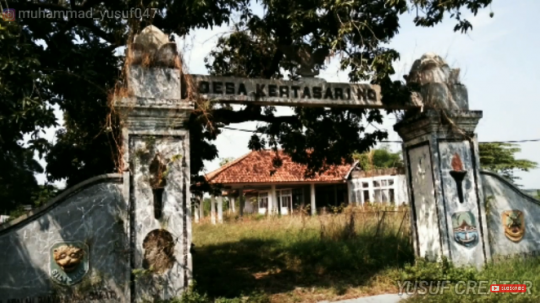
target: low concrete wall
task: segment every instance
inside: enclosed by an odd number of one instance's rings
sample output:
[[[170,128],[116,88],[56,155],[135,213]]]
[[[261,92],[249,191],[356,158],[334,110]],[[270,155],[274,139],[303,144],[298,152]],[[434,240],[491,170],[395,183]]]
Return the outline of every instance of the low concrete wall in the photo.
[[[484,195],[487,203],[486,212],[488,227],[490,245],[492,254],[492,258],[496,261],[508,256],[517,255],[540,255],[540,227],[537,223],[540,218],[540,202],[526,194],[500,176],[490,172],[481,172],[481,176]]]
[[[86,302],[124,302],[128,301],[130,272],[128,242],[128,227],[127,204],[122,197],[122,176],[118,174],[110,174],[92,178],[69,189],[45,205],[21,217],[0,226],[0,302],[61,302],[63,297],[65,301]],[[55,255],[60,253],[65,249],[69,249],[69,245],[74,245],[80,255],[65,265],[60,265],[55,259]],[[30,297],[34,300],[15,300]],[[69,263],[77,259],[82,261],[78,263]],[[71,250],[66,253],[71,256]]]

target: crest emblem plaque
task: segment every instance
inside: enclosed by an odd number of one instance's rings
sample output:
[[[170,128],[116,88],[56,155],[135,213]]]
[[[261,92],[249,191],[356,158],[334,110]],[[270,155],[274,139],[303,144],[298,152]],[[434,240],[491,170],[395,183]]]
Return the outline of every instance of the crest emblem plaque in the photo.
[[[508,239],[514,242],[518,242],[522,240],[525,232],[525,228],[524,215],[522,211],[516,210],[507,210],[502,213],[502,222],[504,227],[505,235]]]
[[[476,219],[470,211],[466,211],[464,212],[457,212],[452,215],[452,220],[454,235],[454,239],[457,243],[466,247],[472,247],[476,245],[479,240],[479,236],[476,223]]]
[[[57,283],[68,286],[73,285],[81,281],[84,276],[89,272],[89,250],[87,245],[81,242],[63,242],[61,243],[57,243],[52,246],[50,250],[50,263],[49,267],[51,279]]]

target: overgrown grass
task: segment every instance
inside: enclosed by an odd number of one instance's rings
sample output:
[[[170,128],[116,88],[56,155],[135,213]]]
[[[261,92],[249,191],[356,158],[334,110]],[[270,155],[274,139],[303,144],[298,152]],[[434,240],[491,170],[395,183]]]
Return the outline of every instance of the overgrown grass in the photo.
[[[508,302],[512,303],[533,302],[540,302],[540,293],[534,286],[540,284],[540,258],[516,258],[497,263],[490,263],[486,267],[479,271],[472,268],[456,268],[447,262],[437,263],[430,263],[419,260],[415,266],[406,266],[404,270],[400,273],[400,280],[415,281],[450,281],[449,289],[443,292],[439,290],[440,293],[431,295],[428,290],[426,294],[418,294],[404,301],[409,303],[426,302],[447,302],[451,303],[464,302]],[[507,293],[502,293],[496,294],[489,291],[490,284],[525,284],[526,281],[531,283],[533,287],[526,293],[515,294]],[[478,287],[483,280],[485,286],[483,290]],[[433,284],[433,293],[436,293],[436,284]],[[471,283],[471,289],[467,290],[468,283]],[[414,291],[414,286],[410,291]],[[478,294],[479,290],[483,294]]]
[[[190,303],[204,303],[209,302],[226,303],[315,302],[326,300],[333,301],[383,293],[399,293],[399,281],[450,281],[450,286],[441,294],[416,295],[403,302],[415,303],[422,302],[540,302],[540,293],[533,287],[540,284],[540,258],[514,259],[488,265],[480,272],[474,268],[457,268],[445,260],[437,264],[420,259],[414,262],[413,251],[409,241],[409,220],[403,211],[376,211],[362,212],[358,209],[345,209],[341,213],[321,216],[271,217],[254,216],[241,218],[230,216],[223,225],[212,225],[208,223],[193,224],[195,249],[193,253],[195,286],[180,299],[173,302]],[[489,294],[489,284],[523,284],[529,280],[533,286],[529,294]],[[467,291],[467,286],[471,283],[478,285],[483,280],[485,295],[476,293],[479,287],[473,287],[474,291]],[[463,283],[456,294],[457,283]]]
[[[246,218],[237,222],[214,226],[206,223],[194,224],[193,237],[195,246],[193,254],[194,266],[195,292],[199,294],[207,294],[209,298],[217,298],[233,300],[224,302],[244,302],[236,300],[247,300],[251,302],[315,302],[323,300],[336,300],[397,291],[395,276],[405,265],[413,261],[413,251],[408,239],[408,219],[405,212],[362,212],[348,208],[344,213],[312,217],[307,216],[262,218],[258,217]]]

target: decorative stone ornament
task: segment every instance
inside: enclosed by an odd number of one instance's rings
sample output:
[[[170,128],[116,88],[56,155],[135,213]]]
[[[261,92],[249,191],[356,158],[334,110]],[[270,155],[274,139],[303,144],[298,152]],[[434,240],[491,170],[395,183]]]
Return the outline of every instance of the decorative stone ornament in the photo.
[[[477,228],[476,220],[473,214],[469,210],[464,212],[457,212],[452,215],[452,222],[453,226],[454,238],[455,242],[466,247],[473,247],[478,243],[479,239],[479,234]]]
[[[414,62],[409,74],[410,75],[404,76],[408,84],[417,84],[421,88],[420,92],[415,92],[411,97],[416,100],[415,103],[423,103],[426,108],[453,110],[468,110],[468,94],[465,86],[459,82],[459,76],[460,70],[450,68],[443,58],[433,53],[426,53],[419,59]]]
[[[524,215],[522,211],[516,210],[507,210],[502,213],[502,223],[504,227],[505,235],[508,239],[514,242],[518,242],[522,240],[525,233],[525,228]]]
[[[175,243],[172,234],[166,230],[162,229],[156,229],[147,234],[143,242],[144,255],[143,268],[151,270],[157,274],[161,275],[170,270],[176,261],[174,254],[174,249]]]
[[[84,276],[89,272],[89,250],[87,245],[81,242],[64,242],[55,244],[51,247],[50,254],[50,273],[51,279],[57,283],[69,286],[80,282]]]
[[[143,108],[147,111],[162,108],[163,112],[157,115],[162,117],[178,114],[174,111],[169,111],[179,107],[179,101],[183,99],[185,104],[180,107],[191,106],[189,101],[185,101],[187,90],[187,81],[182,73],[182,62],[175,43],[169,42],[168,36],[154,26],[148,26],[138,35],[134,38],[134,42],[128,45],[126,61],[127,86],[125,95],[119,95],[116,106],[130,111],[134,108]],[[170,124],[171,129],[176,127]],[[149,116],[146,112],[143,116]],[[180,122],[184,119],[176,119]],[[164,119],[171,121],[175,119]]]
[[[464,202],[463,188],[463,184],[462,184],[465,176],[467,172],[464,170],[463,165],[461,158],[457,152],[452,159],[451,165],[453,170],[449,172],[451,173],[450,174],[455,181],[456,183],[457,188],[458,196],[460,203]]]
[[[135,36],[133,43],[129,46],[128,51],[129,65],[142,65],[148,67],[157,67],[180,68],[181,63],[178,55],[176,43],[171,43],[168,36],[160,30],[154,26],[150,25],[142,30],[140,34]]]
[[[153,45],[157,48],[159,48],[163,45],[169,43],[169,37],[156,27],[152,25],[149,25],[142,30],[140,34],[136,35],[134,38],[134,43],[146,46]]]

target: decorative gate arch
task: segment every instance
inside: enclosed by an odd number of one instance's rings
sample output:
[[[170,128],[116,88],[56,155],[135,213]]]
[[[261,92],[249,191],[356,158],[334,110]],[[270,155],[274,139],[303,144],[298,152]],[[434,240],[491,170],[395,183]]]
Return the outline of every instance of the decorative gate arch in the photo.
[[[441,57],[430,53],[423,56],[415,62],[407,78],[407,83],[415,83],[422,87],[420,91],[412,94],[410,99],[400,104],[383,104],[380,86],[374,85],[326,82],[322,79],[305,77],[300,81],[290,81],[190,75],[199,97],[205,100],[241,104],[364,108],[416,109],[417,113],[410,115],[394,127],[404,141],[403,150],[407,171],[415,251],[417,255],[435,260],[443,255],[459,265],[484,265],[490,255],[485,232],[487,228],[479,170],[478,146],[474,131],[483,112],[468,110],[467,89],[459,81],[459,70],[450,68]],[[192,109],[191,100],[182,98],[186,80],[174,63],[179,60],[175,45],[167,40],[167,36],[151,25],[143,30],[129,50],[131,63],[128,74],[128,88],[131,95],[117,101],[116,107],[125,111],[126,121],[124,132],[124,163],[132,163],[137,147],[151,136],[156,136],[155,147],[165,158],[174,156],[173,150],[182,151],[182,165],[175,166],[166,184],[177,182],[177,186],[169,185],[164,188],[163,215],[172,221],[189,223],[185,225],[168,224],[168,230],[176,236],[183,235],[182,239],[186,244],[191,242],[189,203],[189,133],[180,126]],[[153,224],[146,222],[154,220],[151,199],[144,198],[143,189],[136,184],[148,163],[137,163],[130,167],[131,201],[135,210],[133,220],[135,243],[139,247]],[[189,253],[184,252],[187,246],[178,245],[177,255],[188,256],[180,261],[178,280],[170,276],[168,282],[172,291],[181,289],[190,278],[192,265]],[[151,285],[140,283],[135,287],[137,296],[150,292]],[[149,66],[143,66],[145,56],[155,59]],[[141,257],[134,255],[135,264],[142,262]],[[182,211],[174,211],[178,205],[182,205]]]

